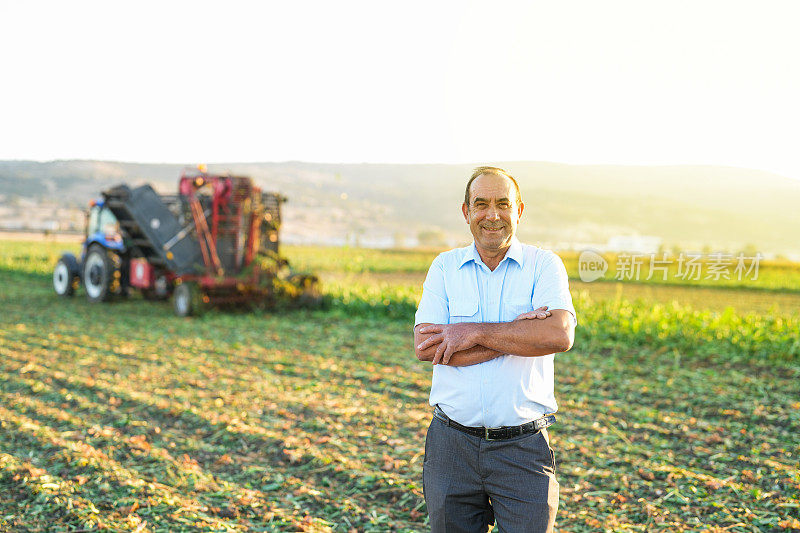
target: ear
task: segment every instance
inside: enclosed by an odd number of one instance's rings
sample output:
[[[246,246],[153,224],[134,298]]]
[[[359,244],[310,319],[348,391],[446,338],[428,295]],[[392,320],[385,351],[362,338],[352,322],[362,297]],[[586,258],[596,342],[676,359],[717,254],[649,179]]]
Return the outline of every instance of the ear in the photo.
[[[462,212],[465,219],[468,224],[469,224],[470,220],[469,219],[469,209],[467,204],[466,203],[462,203]]]
[[[518,208],[518,219],[521,218],[524,208],[524,203],[522,202],[520,202]]]

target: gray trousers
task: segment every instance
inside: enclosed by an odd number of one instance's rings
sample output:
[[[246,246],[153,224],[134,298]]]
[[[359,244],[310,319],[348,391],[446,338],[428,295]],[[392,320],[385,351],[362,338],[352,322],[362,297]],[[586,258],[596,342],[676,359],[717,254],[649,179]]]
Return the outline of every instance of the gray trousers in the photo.
[[[496,530],[503,533],[552,532],[558,505],[559,485],[556,479],[555,460],[546,429],[501,441],[490,441],[461,432],[435,417],[429,427],[425,444],[425,457],[423,465],[423,487],[432,533],[486,532],[490,524],[497,522]]]

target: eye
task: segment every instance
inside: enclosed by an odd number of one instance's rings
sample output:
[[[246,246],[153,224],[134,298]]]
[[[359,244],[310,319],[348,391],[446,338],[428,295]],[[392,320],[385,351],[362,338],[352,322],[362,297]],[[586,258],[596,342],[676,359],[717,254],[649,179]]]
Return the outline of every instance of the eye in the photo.
[[[508,202],[501,202],[498,204],[501,209],[509,209],[511,206],[512,205]]]

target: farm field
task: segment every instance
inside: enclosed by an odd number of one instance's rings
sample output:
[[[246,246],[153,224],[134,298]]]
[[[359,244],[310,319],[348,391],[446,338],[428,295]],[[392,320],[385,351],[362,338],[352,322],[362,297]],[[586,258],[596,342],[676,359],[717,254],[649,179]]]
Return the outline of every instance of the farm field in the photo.
[[[320,273],[329,294],[329,309],[314,311],[210,312],[200,318],[178,319],[168,303],[148,303],[137,297],[104,305],[88,305],[81,290],[75,300],[57,300],[50,287],[50,271],[61,249],[77,249],[75,244],[0,241],[0,531],[426,531],[426,512],[421,490],[422,456],[430,409],[427,403],[431,369],[412,355],[411,326],[422,279],[434,252],[284,248],[293,265]],[[571,283],[579,322],[574,349],[556,357],[556,393],[560,403],[559,420],[550,430],[561,488],[557,531],[800,531],[800,304],[800,267],[783,265],[772,270],[770,287],[748,288],[605,282]]]
[[[635,277],[628,267],[623,268],[622,263],[633,265],[632,254],[603,253],[603,257],[608,261],[608,270],[599,280],[605,282],[623,281],[627,283],[637,280],[635,284],[744,289],[752,290],[800,292],[800,265],[783,260],[766,260],[752,261],[751,255],[743,254],[743,271],[737,276],[737,254],[718,260],[711,254],[700,254],[694,269],[688,266],[689,253],[684,254],[683,277],[679,275],[679,255],[672,254],[666,258],[667,272],[658,272],[658,261],[664,260],[659,253],[653,259],[651,280],[651,257],[646,254],[637,254],[639,276]],[[438,251],[402,250],[370,250],[290,246],[287,253],[297,267],[318,271],[369,273],[425,272]],[[571,279],[579,279],[579,252],[561,250],[559,254]]]

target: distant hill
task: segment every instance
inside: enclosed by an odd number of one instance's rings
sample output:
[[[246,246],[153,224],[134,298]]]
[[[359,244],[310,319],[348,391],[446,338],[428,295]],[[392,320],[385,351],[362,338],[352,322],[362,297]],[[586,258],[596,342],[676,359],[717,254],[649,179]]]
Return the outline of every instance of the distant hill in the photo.
[[[799,253],[800,245],[800,181],[760,171],[728,167],[702,166],[585,166],[538,162],[493,162],[518,177],[526,207],[519,233],[524,242],[568,245],[578,243],[605,242],[614,235],[658,235],[668,247],[739,250],[747,246],[771,253]],[[411,241],[422,231],[437,233],[452,243],[468,242],[471,238],[459,211],[466,181],[474,165],[327,164],[296,162],[274,163],[237,163],[209,165],[209,170],[251,175],[264,189],[280,191],[287,196],[285,231],[289,234],[314,236],[333,241],[355,236],[365,240],[403,236]],[[134,184],[149,182],[163,192],[174,192],[182,165],[94,161],[0,161],[0,206],[17,198],[56,202],[65,206],[82,207],[103,188],[122,182]]]

